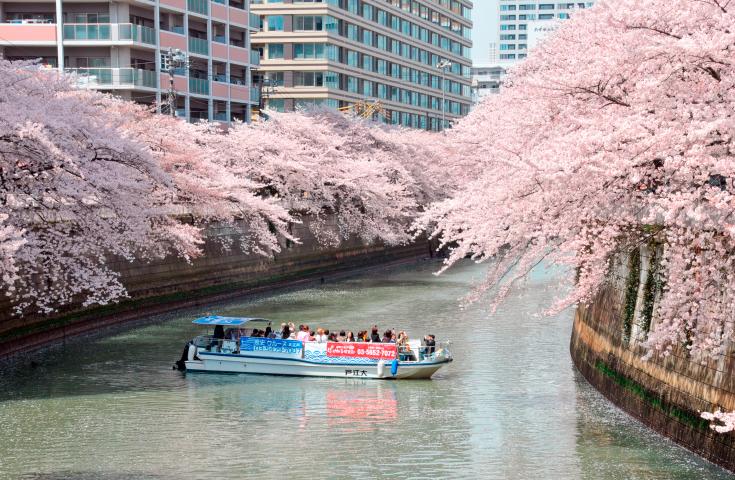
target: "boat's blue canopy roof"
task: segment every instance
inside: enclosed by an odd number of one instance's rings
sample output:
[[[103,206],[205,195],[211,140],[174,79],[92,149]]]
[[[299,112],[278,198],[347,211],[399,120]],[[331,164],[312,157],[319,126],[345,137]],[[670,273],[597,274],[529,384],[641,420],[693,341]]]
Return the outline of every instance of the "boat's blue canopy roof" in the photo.
[[[247,323],[255,321],[268,322],[270,321],[262,318],[246,317],[235,317],[213,316],[208,316],[204,317],[198,318],[192,322],[193,324],[210,326],[214,326],[218,325],[234,327],[237,326],[241,326]]]

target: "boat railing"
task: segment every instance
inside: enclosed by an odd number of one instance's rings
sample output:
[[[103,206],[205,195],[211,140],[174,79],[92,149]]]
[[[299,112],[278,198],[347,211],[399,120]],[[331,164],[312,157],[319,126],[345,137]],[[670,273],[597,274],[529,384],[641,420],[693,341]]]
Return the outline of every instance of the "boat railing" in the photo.
[[[432,346],[421,345],[419,346],[399,346],[398,351],[399,359],[414,360],[422,361],[431,360],[435,361],[452,358],[451,349],[450,350],[451,342],[449,341],[445,341],[443,342],[439,342]]]

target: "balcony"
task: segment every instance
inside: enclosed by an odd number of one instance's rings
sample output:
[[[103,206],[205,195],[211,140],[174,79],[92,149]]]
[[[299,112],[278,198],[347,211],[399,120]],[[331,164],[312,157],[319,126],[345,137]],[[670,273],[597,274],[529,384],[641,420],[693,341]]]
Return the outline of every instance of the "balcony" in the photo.
[[[145,43],[151,45],[156,45],[156,40],[155,29],[153,28],[140,25],[128,24],[120,24],[120,40],[132,40],[135,42]]]
[[[128,23],[118,24],[107,24],[103,23],[93,24],[82,24],[66,23],[63,27],[63,34],[64,40],[73,41],[130,41],[155,45],[156,41],[155,30],[152,28]]]
[[[75,75],[74,83],[81,88],[134,88],[139,87],[156,88],[156,76],[155,71],[127,67],[123,68],[81,68],[65,69],[66,73]]]
[[[208,43],[206,39],[197,38],[193,37],[189,37],[188,41],[189,51],[192,53],[203,55],[208,55],[209,53]]]
[[[45,23],[28,23],[12,22],[10,23],[0,23],[0,45],[15,45],[19,44],[28,45],[52,45],[56,43],[56,25]]]
[[[250,13],[249,20],[249,26],[255,29],[259,30],[260,28],[260,16],[252,13]]]
[[[209,81],[205,78],[201,78],[189,77],[189,92],[195,94],[205,95],[209,95]]]
[[[198,13],[204,15],[208,15],[208,0],[187,0],[187,9],[192,12]]]

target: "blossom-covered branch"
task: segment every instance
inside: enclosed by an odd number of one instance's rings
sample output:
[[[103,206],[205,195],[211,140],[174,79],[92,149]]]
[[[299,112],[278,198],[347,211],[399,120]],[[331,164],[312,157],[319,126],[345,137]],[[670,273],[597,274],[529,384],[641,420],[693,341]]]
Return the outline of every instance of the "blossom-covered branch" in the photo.
[[[237,125],[226,132],[212,124],[195,125],[155,114],[138,105],[95,92],[75,90],[54,72],[44,72],[27,63],[0,62],[0,276],[5,293],[16,301],[17,310],[49,312],[66,303],[105,304],[127,295],[118,273],[110,267],[112,258],[149,260],[175,254],[187,260],[201,255],[202,229],[210,223],[245,224],[239,248],[266,256],[279,250],[279,238],[291,238],[288,226],[307,213],[318,220],[309,224],[323,243],[334,244],[352,236],[394,244],[411,240],[406,227],[423,203],[436,199],[441,185],[425,172],[434,155],[415,141],[401,144],[402,131],[319,111],[306,114],[275,115],[272,121],[257,126]],[[336,233],[321,221],[328,212],[339,220]]]
[[[465,186],[449,199],[437,204],[419,221],[419,227],[432,228],[452,250],[447,266],[469,255],[478,261],[493,260],[488,276],[476,295],[497,286],[498,300],[541,259],[566,266],[576,274],[577,284],[551,310],[590,301],[605,281],[612,258],[651,240],[665,245],[661,268],[667,278],[657,310],[658,319],[646,342],[651,351],[666,354],[675,346],[686,346],[692,355],[719,354],[734,334],[735,265],[735,164],[733,138],[735,131],[735,18],[727,7],[712,0],[603,0],[587,11],[579,11],[519,66],[500,95],[490,97],[446,136],[457,152],[464,152],[470,144],[478,166],[467,173]]]

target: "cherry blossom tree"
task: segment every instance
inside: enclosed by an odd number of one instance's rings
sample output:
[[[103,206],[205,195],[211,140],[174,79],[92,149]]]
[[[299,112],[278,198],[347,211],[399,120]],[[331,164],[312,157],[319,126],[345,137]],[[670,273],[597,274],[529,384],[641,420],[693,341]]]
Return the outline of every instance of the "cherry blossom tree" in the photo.
[[[438,197],[440,189],[437,182],[418,169],[418,165],[427,161],[405,162],[405,158],[433,159],[432,152],[420,144],[403,143],[403,130],[381,127],[373,122],[348,118],[334,111],[318,109],[307,112],[286,114],[271,113],[269,121],[256,125],[236,125],[224,136],[215,132],[203,140],[226,169],[236,172],[236,177],[260,183],[262,194],[277,198],[297,218],[310,217],[309,227],[324,244],[335,245],[348,238],[355,236],[369,242],[380,240],[388,244],[408,242],[412,237],[406,230],[420,205]],[[337,221],[336,230],[324,223],[332,214]]]
[[[645,343],[653,354],[667,355],[673,348],[686,347],[693,356],[721,354],[733,338],[735,285],[735,202],[733,145],[735,101],[735,7],[719,0],[602,0],[588,11],[579,11],[514,70],[501,95],[490,97],[445,137],[457,152],[471,152],[477,162],[465,175],[465,185],[451,198],[434,205],[416,225],[432,229],[451,250],[447,267],[469,255],[477,261],[491,261],[488,276],[472,298],[493,288],[497,302],[540,261],[566,266],[577,276],[573,289],[550,308],[551,312],[591,300],[605,282],[613,258],[654,240],[665,245],[661,267],[666,280],[657,310],[658,318]]]
[[[259,252],[277,249],[276,233],[284,233],[290,217],[284,208],[258,196],[254,182],[234,181],[212,163],[204,148],[192,141],[195,127],[153,114],[131,103],[97,93],[73,90],[67,80],[51,72],[44,72],[27,63],[0,62],[0,228],[1,272],[4,291],[16,301],[17,309],[47,312],[67,303],[104,304],[126,295],[118,273],[109,267],[111,258],[148,259],[172,254],[188,259],[199,256],[202,239],[201,222],[247,220],[249,225],[248,247]]]
[[[405,131],[345,117],[322,110],[275,116],[263,125],[236,125],[227,131],[214,124],[194,125],[151,112],[138,105],[96,92],[74,90],[66,79],[35,68],[32,64],[1,61],[0,68],[0,238],[2,285],[19,310],[49,312],[67,303],[104,304],[127,295],[118,273],[110,267],[114,258],[148,260],[174,254],[188,260],[201,255],[203,229],[211,223],[226,224],[239,229],[241,250],[266,255],[279,251],[282,237],[299,242],[289,234],[289,224],[310,216],[309,227],[324,244],[334,245],[350,237],[395,244],[412,240],[408,225],[423,205],[440,197],[445,181],[439,174],[437,157],[417,138],[405,142]],[[332,215],[338,220],[336,230],[325,222]],[[224,238],[222,248],[233,247]]]

